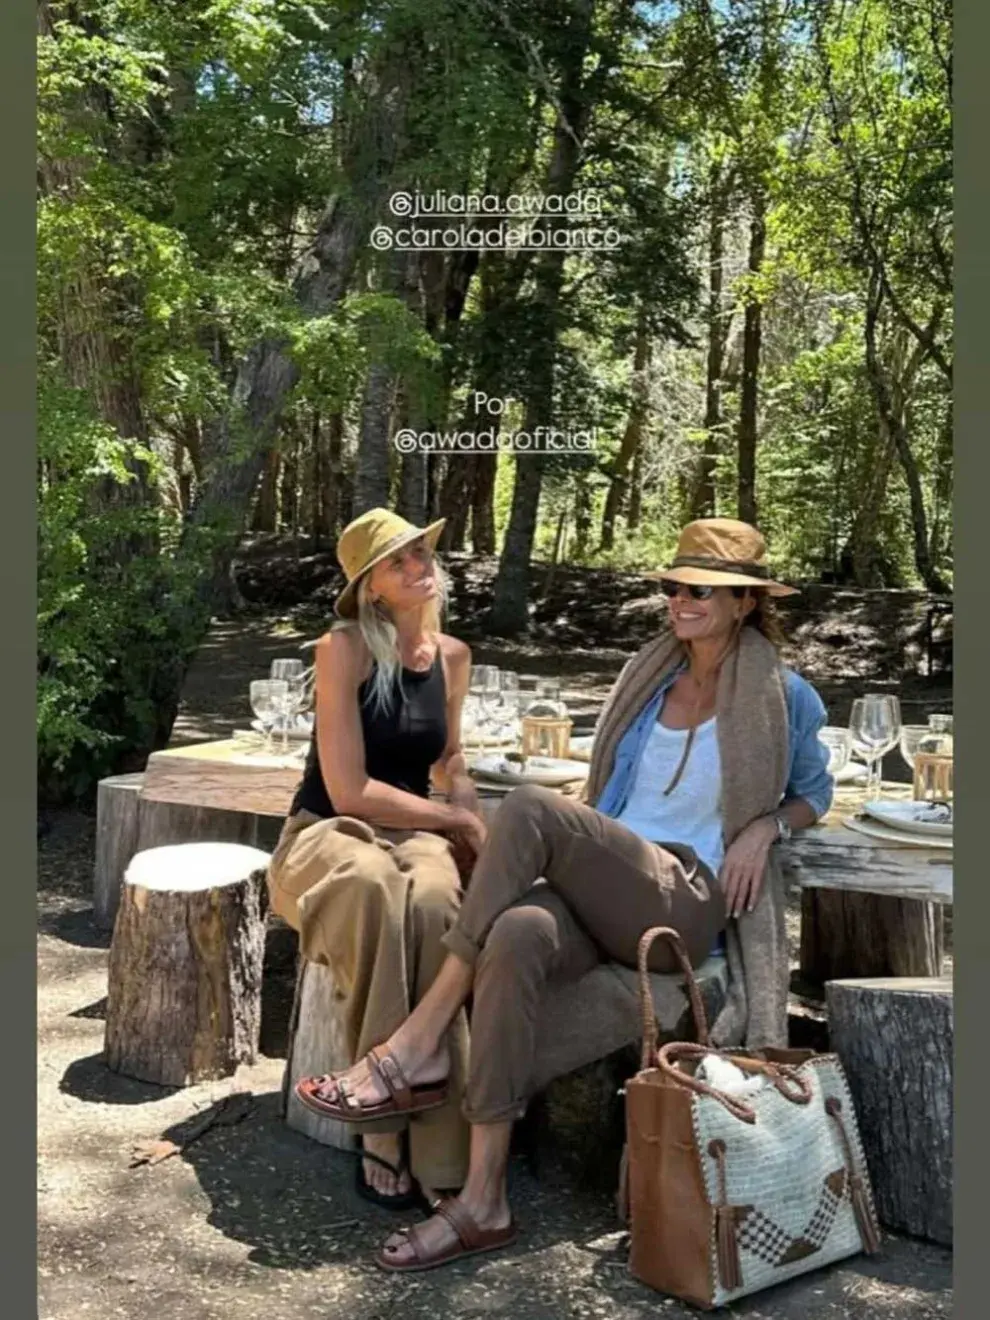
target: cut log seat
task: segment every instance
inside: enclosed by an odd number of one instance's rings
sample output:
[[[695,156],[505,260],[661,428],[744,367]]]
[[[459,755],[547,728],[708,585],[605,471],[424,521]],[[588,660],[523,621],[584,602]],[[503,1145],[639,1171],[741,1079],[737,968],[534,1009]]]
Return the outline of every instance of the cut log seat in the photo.
[[[110,951],[105,1057],[109,1069],[148,1082],[176,1086],[232,1075],[241,1063],[254,1063],[258,1052],[264,943],[264,883],[269,854],[244,845],[209,842],[160,847],[138,853],[127,868]]]
[[[841,1059],[849,1079],[880,1220],[891,1228],[947,1245],[952,1243],[953,988],[951,978],[898,978],[834,980],[826,986],[831,1043]]]

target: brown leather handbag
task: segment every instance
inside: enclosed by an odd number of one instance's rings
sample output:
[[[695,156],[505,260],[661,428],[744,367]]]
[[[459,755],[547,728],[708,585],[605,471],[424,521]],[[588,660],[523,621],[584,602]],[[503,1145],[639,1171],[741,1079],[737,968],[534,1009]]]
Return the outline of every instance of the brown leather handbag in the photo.
[[[682,941],[676,930],[659,926],[643,933],[638,954],[643,1040],[640,1071],[626,1085],[627,1143],[620,1200],[628,1206],[631,1272],[641,1281],[703,1309],[711,1309],[852,1254],[879,1249],[879,1231],[854,1109],[838,1056],[793,1050],[717,1050],[710,1046],[704,1005]],[[648,951],[657,937],[670,942],[684,972],[698,1043],[672,1042],[660,1048],[647,966]],[[715,1054],[746,1074],[747,1086],[720,1090],[695,1075],[704,1058]]]

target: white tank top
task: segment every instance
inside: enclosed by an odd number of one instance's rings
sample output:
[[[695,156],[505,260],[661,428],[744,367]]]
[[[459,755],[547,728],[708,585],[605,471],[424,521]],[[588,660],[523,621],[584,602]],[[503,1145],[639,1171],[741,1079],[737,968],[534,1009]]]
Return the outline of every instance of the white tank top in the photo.
[[[680,781],[669,796],[663,797],[663,791],[672,778],[683,754],[688,730],[671,730],[656,722],[650,733],[624,807],[615,819],[653,843],[674,842],[690,845],[716,876],[724,856],[721,810],[721,774],[717,735],[717,720],[713,717],[697,727],[689,757]]]

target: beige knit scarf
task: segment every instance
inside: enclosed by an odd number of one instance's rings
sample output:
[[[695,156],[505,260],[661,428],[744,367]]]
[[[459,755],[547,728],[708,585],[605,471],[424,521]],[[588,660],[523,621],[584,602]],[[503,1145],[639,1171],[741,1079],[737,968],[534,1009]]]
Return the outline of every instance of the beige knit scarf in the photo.
[[[775,647],[754,628],[746,627],[720,668],[716,699],[717,733],[721,765],[723,834],[727,847],[748,823],[777,809],[786,784],[788,753],[788,722],[783,677]],[[729,983],[726,1002],[711,1029],[715,1045],[785,1046],[787,1042],[787,1007],[789,964],[785,920],[785,888],[773,849],[755,911],[729,921],[726,936]],[[585,798],[594,805],[612,772],[616,748],[623,734],[666,677],[687,659],[687,652],[668,627],[627,662],[615,684],[598,721]]]

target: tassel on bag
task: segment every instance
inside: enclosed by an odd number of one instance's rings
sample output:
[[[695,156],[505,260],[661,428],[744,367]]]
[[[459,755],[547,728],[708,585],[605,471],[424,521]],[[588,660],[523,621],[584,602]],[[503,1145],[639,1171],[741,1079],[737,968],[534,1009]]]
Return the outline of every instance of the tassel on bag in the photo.
[[[825,1111],[835,1120],[841,1136],[849,1179],[851,1204],[864,1250],[869,1254],[877,1254],[881,1245],[880,1235],[863,1179],[856,1165],[846,1129],[841,1114],[842,1103],[837,1097],[831,1096],[825,1100]]]
[[[723,1288],[727,1291],[738,1290],[743,1284],[740,1255],[736,1229],[735,1207],[728,1204],[725,1167],[726,1145],[721,1139],[714,1139],[709,1143],[708,1153],[718,1164],[719,1203],[716,1207],[716,1254],[719,1278]]]

